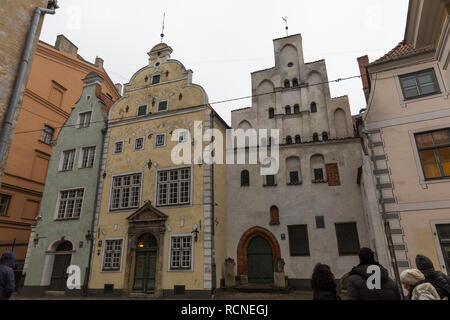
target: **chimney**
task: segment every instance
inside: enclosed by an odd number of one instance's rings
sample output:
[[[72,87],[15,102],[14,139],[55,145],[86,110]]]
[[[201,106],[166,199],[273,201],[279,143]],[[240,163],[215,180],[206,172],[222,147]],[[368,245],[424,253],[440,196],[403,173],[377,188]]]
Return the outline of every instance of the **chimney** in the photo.
[[[118,83],[116,83],[115,86],[116,90],[118,91],[120,95],[122,95],[122,91],[123,87],[122,84]]]
[[[367,55],[357,58],[358,63],[360,71],[363,87],[364,95],[365,93],[366,102],[368,102],[369,97],[370,93],[369,78],[366,67],[369,63],[369,59]]]
[[[55,47],[57,50],[65,52],[69,54],[74,55],[76,56],[78,51],[78,47],[76,46],[68,39],[63,35],[61,34],[62,35],[58,35],[55,43]]]
[[[102,58],[98,57],[96,57],[95,62],[95,66],[97,66],[99,68],[103,69],[104,60]]]

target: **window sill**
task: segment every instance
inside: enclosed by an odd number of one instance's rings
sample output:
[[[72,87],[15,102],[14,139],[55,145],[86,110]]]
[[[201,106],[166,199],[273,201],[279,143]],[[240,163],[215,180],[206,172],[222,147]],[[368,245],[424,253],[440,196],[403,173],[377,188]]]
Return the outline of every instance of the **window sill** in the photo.
[[[57,172],[61,173],[74,171],[72,170],[74,169],[69,169],[71,170],[60,170]]]
[[[269,184],[264,184],[263,187],[276,187],[277,185],[278,184],[273,184],[267,185]]]
[[[181,273],[193,272],[193,270],[191,269],[169,269],[168,272],[183,272]]]
[[[250,185],[241,185],[241,187],[250,187]]]
[[[137,209],[140,207],[138,206],[136,207],[125,208],[115,209],[109,209],[109,213],[124,212],[132,211]]]
[[[312,180],[313,185],[314,184],[318,184],[327,183],[327,181],[322,179],[318,180]]]
[[[295,182],[287,183],[288,186],[291,186],[302,185],[302,184],[301,180],[300,182]]]
[[[291,257],[310,257],[310,253],[306,254],[290,254]]]
[[[55,221],[66,221],[79,220],[80,218],[81,217],[78,217],[74,218],[59,218],[53,220]]]
[[[270,222],[269,225],[273,226],[280,225],[280,222],[278,221],[274,222]]]
[[[413,103],[424,101],[431,99],[442,98],[448,99],[449,93],[450,92],[438,92],[440,93],[436,93],[412,98],[405,99],[403,96],[400,100],[400,103],[403,108],[406,108],[408,104]]]
[[[38,139],[38,142],[42,144],[44,144],[50,147],[52,146],[52,145],[51,141],[50,143],[48,143],[42,140]]]
[[[449,183],[450,181],[450,177],[439,177],[441,178],[436,178],[430,179],[420,180],[420,185],[421,185],[423,189],[427,189],[429,184],[445,183]]]

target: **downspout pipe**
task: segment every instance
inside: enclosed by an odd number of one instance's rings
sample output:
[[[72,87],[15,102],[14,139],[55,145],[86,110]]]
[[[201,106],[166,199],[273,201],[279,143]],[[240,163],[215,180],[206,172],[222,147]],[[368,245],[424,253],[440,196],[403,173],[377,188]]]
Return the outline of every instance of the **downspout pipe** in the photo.
[[[0,163],[2,163],[4,159],[7,143],[12,130],[12,123],[15,115],[20,94],[28,67],[33,45],[41,15],[46,14],[54,15],[58,6],[56,1],[49,2],[49,8],[43,8],[37,7],[34,12],[33,18],[31,24],[27,37],[23,54],[22,60],[20,64],[9,105],[2,126],[0,136]]]
[[[214,185],[215,181],[214,174],[214,161],[211,165],[212,168],[211,173],[211,177],[212,183],[211,187],[212,193],[212,218],[211,216],[212,222],[212,228],[211,226],[212,235],[211,240],[212,238],[212,294],[215,295],[216,293],[217,288],[216,269],[215,246],[215,208]],[[211,128],[214,129],[214,120],[215,112],[216,111],[212,110],[211,115]]]

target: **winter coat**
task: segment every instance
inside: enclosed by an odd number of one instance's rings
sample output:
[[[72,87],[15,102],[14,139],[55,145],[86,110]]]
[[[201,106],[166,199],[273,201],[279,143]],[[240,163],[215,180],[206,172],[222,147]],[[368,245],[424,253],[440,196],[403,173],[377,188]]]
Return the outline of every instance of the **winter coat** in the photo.
[[[336,291],[327,291],[315,290],[313,294],[313,300],[329,300],[333,301],[337,300],[341,300],[340,296],[338,295]]]
[[[396,300],[400,299],[398,288],[394,281],[390,278],[387,270],[379,264],[375,264],[380,267],[380,285],[381,289],[369,289],[367,286],[367,280],[372,274],[367,273],[367,268],[371,265],[359,265],[353,268],[347,279],[348,287],[347,289],[348,293],[348,300]]]
[[[424,282],[415,286],[410,296],[411,300],[441,300],[438,293],[434,287],[433,285],[428,282]]]
[[[416,264],[418,269],[424,274],[426,281],[430,283],[435,289],[439,295],[441,299],[446,298],[444,297],[450,298],[450,277],[446,275],[440,271],[436,271],[431,260],[425,256],[421,255],[417,255],[416,260]]]
[[[15,262],[15,257],[14,253],[10,252],[4,252],[0,260],[0,300],[5,300],[9,299],[15,288],[15,279],[13,270]]]

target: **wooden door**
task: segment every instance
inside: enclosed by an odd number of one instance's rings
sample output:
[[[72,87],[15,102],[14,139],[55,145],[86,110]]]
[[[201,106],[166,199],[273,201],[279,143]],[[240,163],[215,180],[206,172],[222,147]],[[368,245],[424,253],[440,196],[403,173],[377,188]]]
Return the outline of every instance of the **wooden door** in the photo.
[[[137,251],[136,254],[136,258],[135,269],[133,290],[139,292],[153,292],[155,288],[156,262],[156,251],[147,251],[141,252]]]
[[[256,237],[250,241],[247,251],[248,277],[249,283],[273,283],[273,262],[272,249],[268,241],[261,237]]]
[[[49,290],[52,291],[65,291],[67,285],[66,284],[68,275],[67,272],[67,268],[69,267],[71,259],[71,254],[56,254],[54,261],[53,268]]]

